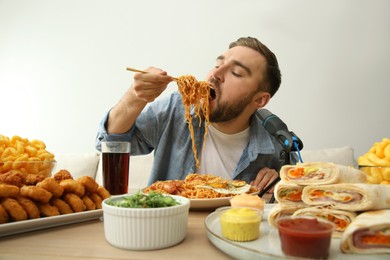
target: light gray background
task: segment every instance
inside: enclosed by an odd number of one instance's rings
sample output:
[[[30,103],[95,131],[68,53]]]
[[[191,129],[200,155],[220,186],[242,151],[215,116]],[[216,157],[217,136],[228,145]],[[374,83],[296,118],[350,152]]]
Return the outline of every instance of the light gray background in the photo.
[[[255,36],[276,52],[283,76],[280,90],[267,107],[285,121],[288,125],[304,142],[305,150],[351,145],[355,150],[356,157],[363,154],[376,142],[390,136],[389,110],[390,84],[390,0],[328,0],[324,1],[304,0],[285,1],[279,0],[199,0],[195,1],[177,0],[156,1],[150,0],[135,1],[71,0],[0,0],[0,134],[8,136],[18,135],[32,139],[42,139],[53,154],[95,152],[94,143],[99,121],[107,110],[116,103],[131,84],[133,73],[126,71],[127,66],[143,69],[149,66],[164,68],[173,76],[191,74],[202,80],[214,65],[215,58],[225,50],[230,42],[241,36]],[[176,89],[176,84],[171,84],[165,95]]]

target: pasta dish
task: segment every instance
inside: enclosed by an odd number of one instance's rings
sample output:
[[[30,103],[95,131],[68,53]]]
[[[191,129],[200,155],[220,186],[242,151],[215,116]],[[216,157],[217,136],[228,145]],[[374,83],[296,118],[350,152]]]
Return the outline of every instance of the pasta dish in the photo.
[[[231,197],[239,194],[246,193],[250,194],[260,192],[257,188],[248,184],[244,181],[238,180],[223,180],[221,177],[210,174],[205,174],[189,173],[184,180],[174,180],[158,181],[147,187],[142,191],[145,193],[152,191],[168,194],[182,196],[191,199],[205,199],[216,198]]]

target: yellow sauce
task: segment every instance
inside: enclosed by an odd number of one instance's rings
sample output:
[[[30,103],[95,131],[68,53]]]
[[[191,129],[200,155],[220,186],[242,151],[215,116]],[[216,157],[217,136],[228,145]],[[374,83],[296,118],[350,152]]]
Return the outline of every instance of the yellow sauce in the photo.
[[[220,219],[222,235],[226,238],[230,240],[243,242],[257,239],[259,236],[259,229],[261,220],[261,216],[258,211],[248,208],[232,208],[225,211],[221,214]]]

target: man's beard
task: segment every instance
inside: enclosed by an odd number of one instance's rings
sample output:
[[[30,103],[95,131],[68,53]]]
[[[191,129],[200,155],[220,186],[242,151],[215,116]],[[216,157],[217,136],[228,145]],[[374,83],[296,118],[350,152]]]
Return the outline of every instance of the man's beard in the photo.
[[[218,103],[215,109],[216,110],[210,111],[209,120],[211,122],[216,122],[214,123],[223,122],[227,122],[237,117],[243,112],[245,108],[251,101],[254,95],[253,93],[237,101],[234,101],[234,105],[227,102],[219,102],[218,100],[214,100]]]

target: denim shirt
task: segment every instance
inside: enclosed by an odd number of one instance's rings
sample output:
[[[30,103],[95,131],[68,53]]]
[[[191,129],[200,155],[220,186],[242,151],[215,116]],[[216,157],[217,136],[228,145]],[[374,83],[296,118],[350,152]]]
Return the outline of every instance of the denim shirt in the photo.
[[[158,180],[183,179],[190,173],[196,173],[195,162],[192,147],[192,143],[188,125],[185,121],[184,108],[180,93],[174,92],[169,96],[160,99],[148,104],[143,111],[138,117],[133,127],[123,134],[108,134],[105,126],[108,118],[109,112],[104,116],[100,124],[96,140],[96,149],[101,151],[100,143],[105,140],[110,141],[129,141],[131,144],[131,156],[148,154],[154,151],[154,160],[148,183],[149,185]],[[233,178],[249,182],[255,179],[260,169],[267,167],[279,171],[284,162],[280,157],[282,147],[275,137],[270,135],[262,125],[262,121],[256,112],[251,118],[250,127],[250,139],[237,165]],[[205,129],[203,122],[199,127],[199,121],[192,112],[194,131],[194,135],[197,151],[201,151],[203,143]],[[148,174],[146,173],[134,173],[137,174]]]

